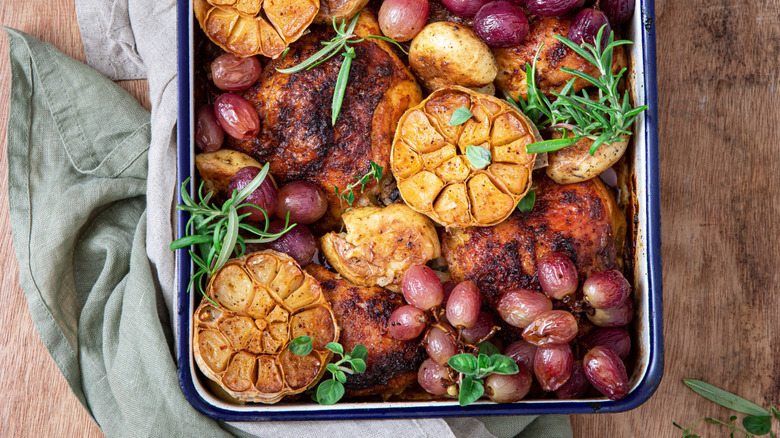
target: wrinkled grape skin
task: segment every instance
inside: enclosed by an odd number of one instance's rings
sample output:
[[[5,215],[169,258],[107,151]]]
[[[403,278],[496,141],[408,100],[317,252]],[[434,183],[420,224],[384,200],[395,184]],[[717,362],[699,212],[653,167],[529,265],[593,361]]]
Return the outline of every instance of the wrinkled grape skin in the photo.
[[[527,6],[531,14],[542,17],[562,17],[574,13],[579,10],[584,6],[585,0],[525,0]]]
[[[568,344],[562,345],[551,345],[538,348],[534,358],[534,373],[543,390],[549,392],[554,391],[561,387],[571,377],[573,366],[573,352]]]
[[[539,315],[531,324],[524,329],[523,334],[523,338],[528,342],[535,345],[540,346],[555,344],[566,344],[575,338],[579,330],[577,322],[574,316],[567,311],[561,310],[552,310]]]
[[[243,58],[237,56],[230,53],[226,53],[216,58],[211,65],[212,80],[217,87],[224,91],[244,91],[257,82],[262,71],[262,67],[259,60],[254,56]]]
[[[253,138],[258,134],[260,127],[260,122],[258,114],[252,105],[248,103],[244,98],[232,93],[224,93],[217,98],[214,105],[216,119],[226,134],[239,140],[249,140]]]
[[[623,328],[600,328],[591,333],[584,341],[589,347],[604,346],[608,348],[618,355],[622,359],[626,359],[630,353],[631,347],[631,340],[629,332]]]
[[[622,303],[612,308],[606,309],[596,309],[592,315],[588,314],[588,318],[594,325],[605,328],[618,327],[622,327],[628,325],[634,317],[634,305],[633,300],[629,297]]]
[[[277,206],[277,191],[270,176],[267,175],[261,185],[245,198],[242,204],[247,203],[252,204],[264,210],[266,214],[271,219],[275,213]],[[261,169],[254,166],[248,166],[240,169],[236,172],[230,180],[228,187],[228,191],[232,194],[234,190],[241,191],[260,173]],[[266,218],[263,212],[254,207],[248,206],[244,206],[237,210],[240,215],[249,213],[248,220],[264,223]]]
[[[540,292],[524,289],[518,289],[504,293],[500,298],[497,304],[496,309],[503,320],[509,324],[519,328],[525,328],[537,317],[543,313],[552,310],[552,303],[549,298]]]
[[[478,318],[481,306],[481,296],[477,285],[472,281],[465,281],[458,284],[453,290],[446,304],[446,316],[449,323],[457,328],[470,328],[474,326]]]
[[[492,315],[484,311],[479,313],[477,321],[473,327],[468,329],[464,329],[461,334],[465,342],[470,344],[475,345],[482,339],[489,335],[496,323]]]
[[[616,269],[607,270],[595,273],[588,277],[583,284],[583,292],[585,300],[593,307],[597,309],[606,309],[614,307],[625,301],[631,291],[631,286],[622,274]]]
[[[301,266],[307,266],[312,260],[316,251],[316,239],[308,227],[303,224],[297,224],[289,231],[274,241],[269,243],[265,244],[267,248],[288,254]],[[284,222],[280,220],[274,220],[269,226],[268,233],[275,233],[281,232],[284,228]]]
[[[609,348],[602,346],[597,346],[588,351],[583,359],[583,366],[587,379],[594,387],[611,400],[618,400],[623,398],[627,395],[628,389],[628,379],[625,367],[621,359],[613,352]]]
[[[530,372],[524,369],[520,369],[517,374],[509,375],[491,374],[485,380],[485,394],[489,397],[491,401],[498,403],[512,403],[523,399],[528,393],[531,387],[532,379]]]
[[[618,26],[627,23],[633,15],[635,7],[634,1],[630,0],[599,0],[599,9],[603,11],[607,16],[612,26]]]
[[[482,6],[491,1],[489,0],[442,0],[442,4],[455,15],[467,18],[473,18]]]
[[[452,281],[447,281],[442,284],[443,292],[443,303],[447,303],[447,302],[452,291],[458,285]]]
[[[604,25],[606,27],[603,32],[602,41],[602,46],[606,46],[607,40],[610,34],[611,30],[607,17],[603,12],[588,8],[579,12],[573,21],[571,26],[568,31],[567,38],[578,45],[582,45],[584,42],[595,46],[595,41],[599,31]]]
[[[517,5],[505,0],[501,0],[488,3],[478,10],[474,18],[472,26],[474,31],[481,40],[491,48],[504,48],[518,45],[527,37],[530,28],[527,18],[523,12]]]
[[[425,315],[423,311],[411,305],[404,305],[393,312],[388,321],[388,330],[393,338],[403,341],[414,339],[421,335],[427,324]]]
[[[417,265],[409,268],[404,274],[402,281],[402,292],[407,302],[425,311],[441,305],[443,301],[443,288],[441,282],[436,274],[430,267],[423,265]]]
[[[195,144],[204,152],[213,152],[220,149],[224,140],[224,131],[218,123],[215,116],[213,105],[208,104],[200,107],[197,112],[196,116],[195,137]]]
[[[315,222],[321,218],[327,210],[328,206],[326,197],[322,191],[313,183],[306,181],[293,181],[281,187],[277,195],[277,200],[276,215],[281,219],[285,219],[289,211],[291,222],[302,224],[310,224]]]
[[[378,20],[381,31],[386,36],[396,41],[403,42],[408,41],[414,38],[426,24],[429,13],[429,5],[428,0],[384,0],[378,14]]]
[[[418,382],[423,389],[428,392],[435,395],[443,395],[447,393],[447,388],[451,383],[449,380],[449,370],[448,368],[437,363],[432,359],[428,358],[422,364],[418,372]]]
[[[530,372],[532,372],[534,367],[534,359],[538,347],[523,340],[519,340],[509,345],[502,354],[514,360],[520,369],[526,369]]]
[[[588,390],[591,385],[586,376],[584,370],[581,360],[577,360],[573,364],[572,372],[570,378],[559,388],[555,392],[557,398],[562,399],[573,399],[581,397]]]
[[[441,365],[445,365],[451,357],[458,353],[458,347],[452,336],[438,327],[431,327],[426,336],[426,351],[431,359]]]
[[[548,252],[539,259],[537,266],[537,276],[543,292],[551,298],[560,300],[567,296],[575,293],[577,289],[579,279],[577,269],[572,260],[564,254],[559,252]]]

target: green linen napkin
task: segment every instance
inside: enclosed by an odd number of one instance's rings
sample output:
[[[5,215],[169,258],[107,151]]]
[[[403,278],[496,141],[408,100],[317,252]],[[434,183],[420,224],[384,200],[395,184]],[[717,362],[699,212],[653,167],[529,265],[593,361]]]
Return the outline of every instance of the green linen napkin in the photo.
[[[243,435],[241,431],[209,419],[191,407],[179,387],[173,341],[164,302],[156,288],[145,247],[147,156],[150,139],[150,116],[129,94],[90,68],[65,56],[53,47],[19,31],[8,29],[12,75],[11,106],[8,127],[9,197],[13,236],[20,270],[20,279],[36,329],[78,399],[108,436],[218,436]],[[535,437],[571,437],[571,430],[567,416],[545,417],[507,417],[482,419],[486,429],[498,437]],[[277,421],[257,425],[263,436],[294,436],[271,431],[295,431],[290,423],[273,430]],[[309,436],[305,427],[296,436]]]

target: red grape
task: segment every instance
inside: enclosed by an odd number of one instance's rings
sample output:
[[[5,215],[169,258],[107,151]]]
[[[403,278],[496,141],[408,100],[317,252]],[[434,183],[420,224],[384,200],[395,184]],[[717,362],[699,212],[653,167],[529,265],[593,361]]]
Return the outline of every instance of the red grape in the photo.
[[[628,379],[625,367],[621,359],[612,351],[608,348],[603,346],[597,346],[588,351],[583,360],[583,366],[587,378],[595,388],[612,400],[618,400],[624,398],[628,391]]]
[[[241,204],[249,203],[254,205],[265,211],[269,218],[273,216],[276,210],[277,204],[277,191],[271,178],[268,174],[259,187],[252,192]],[[236,172],[230,180],[228,187],[228,191],[232,194],[234,190],[241,191],[260,173],[261,169],[254,166],[248,166],[240,169]],[[250,214],[247,219],[252,221],[263,222],[266,216],[257,208],[250,206],[245,206],[238,209],[238,214]]]
[[[224,130],[221,128],[216,119],[213,105],[208,104],[200,107],[197,112],[196,116],[195,137],[195,144],[204,152],[213,152],[220,149],[224,140]]]
[[[426,350],[430,358],[432,359],[441,365],[445,365],[450,358],[458,353],[458,345],[451,335],[437,327],[432,327],[428,332],[426,338]]]
[[[516,374],[512,375],[491,374],[485,380],[485,393],[493,402],[500,403],[512,403],[521,400],[527,395],[531,387],[532,379],[530,372],[521,368]]]
[[[543,292],[553,299],[561,299],[576,292],[578,284],[578,274],[576,266],[570,258],[564,254],[559,252],[548,252],[539,259],[538,264],[537,276]]]
[[[529,370],[527,371],[532,371],[534,366],[534,358],[538,347],[521,339],[511,344],[504,350],[503,355],[509,357],[515,361],[519,368]]]
[[[611,29],[607,16],[602,12],[590,8],[586,8],[579,12],[573,21],[571,26],[568,31],[567,38],[578,45],[585,43],[595,45],[595,41],[599,31],[602,27],[606,26],[602,35],[602,49],[606,46]]]
[[[479,315],[481,304],[481,297],[480,292],[476,284],[472,281],[465,281],[458,284],[453,290],[446,304],[446,317],[450,324],[457,328],[470,328],[475,325]]]
[[[482,6],[491,1],[492,0],[442,0],[442,4],[455,15],[468,18],[473,18]]]
[[[327,200],[323,192],[315,184],[305,181],[293,181],[281,187],[278,193],[278,197],[276,213],[279,218],[284,219],[289,211],[291,222],[302,224],[310,224],[315,222],[321,218],[327,210],[328,206]]]
[[[621,327],[630,323],[634,315],[634,305],[633,300],[629,297],[622,303],[617,306],[607,309],[595,309],[594,315],[588,315],[588,319],[595,325],[601,327]]]
[[[272,242],[266,244],[267,248],[288,254],[301,266],[308,265],[312,260],[316,251],[316,240],[309,228],[303,224],[297,224],[291,230]],[[275,220],[269,226],[268,233],[277,233],[283,230],[284,222],[280,220]]]
[[[585,340],[585,342],[589,347],[604,346],[608,348],[618,355],[621,359],[625,359],[629,355],[631,347],[631,339],[628,331],[623,328],[603,328],[593,331]]]
[[[434,360],[429,358],[424,361],[420,367],[418,373],[418,382],[423,389],[432,394],[437,395],[443,395],[447,393],[447,388],[453,383],[450,379],[450,371],[448,367],[438,364]]]
[[[219,124],[227,134],[239,140],[250,140],[258,134],[260,127],[260,122],[258,114],[252,105],[248,103],[244,98],[232,93],[224,93],[217,98],[214,105],[216,118]]]
[[[529,24],[526,16],[520,7],[508,1],[503,0],[499,0],[488,3],[479,9],[474,18],[472,27],[477,36],[489,46],[497,48],[509,47],[519,45],[527,36],[529,32]]]
[[[623,275],[617,269],[611,269],[593,274],[585,280],[583,287],[583,291],[585,299],[591,306],[597,309],[605,309],[614,307],[625,301],[630,293],[631,289],[630,285]]]
[[[523,338],[528,342],[535,345],[540,346],[555,344],[566,344],[575,338],[579,330],[577,322],[573,315],[567,311],[561,310],[552,310],[539,315],[523,332]]]
[[[607,16],[612,26],[618,26],[629,21],[634,12],[635,4],[634,0],[599,0],[599,7]]]
[[[441,282],[433,270],[427,266],[423,265],[417,265],[409,268],[404,274],[402,281],[402,291],[406,301],[422,310],[426,311],[442,304],[443,300],[443,290]]]
[[[469,344],[476,345],[481,340],[490,334],[494,326],[496,326],[495,319],[489,313],[482,311],[479,315],[475,324],[472,328],[465,329],[461,332],[464,341]]]
[[[543,390],[549,392],[554,391],[561,387],[571,377],[573,366],[573,354],[571,348],[567,343],[562,345],[551,345],[538,348],[535,355],[534,362],[534,373]]]
[[[527,6],[531,14],[542,17],[560,17],[572,14],[582,8],[586,0],[525,0]]]
[[[378,15],[378,20],[382,33],[386,36],[400,42],[408,41],[415,37],[425,25],[427,21],[429,12],[429,7],[428,0],[384,0],[380,8]]]
[[[542,293],[530,290],[522,289],[505,292],[500,298],[497,304],[496,309],[504,321],[516,327],[523,328],[527,326],[539,315],[547,311],[552,310],[552,303],[549,298]]]
[[[262,67],[258,59],[254,56],[243,58],[237,56],[230,53],[226,53],[216,58],[211,65],[212,78],[215,85],[220,89],[224,91],[242,91],[247,89],[257,81],[262,71]]]
[[[563,385],[555,391],[557,398],[562,399],[573,399],[581,397],[588,389],[591,385],[586,376],[584,370],[581,360],[577,360],[573,364],[571,376],[564,385]]]
[[[447,281],[442,284],[443,291],[443,303],[447,302],[452,291],[456,286],[457,284],[452,281]]]
[[[391,315],[388,321],[388,330],[393,338],[404,341],[416,338],[423,332],[427,324],[427,320],[423,311],[411,305],[405,305],[395,310]]]

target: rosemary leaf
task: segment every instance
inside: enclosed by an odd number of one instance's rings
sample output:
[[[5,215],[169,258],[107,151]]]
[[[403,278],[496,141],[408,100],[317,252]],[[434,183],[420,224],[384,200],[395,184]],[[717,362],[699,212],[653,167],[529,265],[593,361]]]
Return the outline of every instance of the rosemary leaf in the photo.
[[[332,125],[335,125],[337,119],[341,108],[346,90],[347,83],[352,61],[355,56],[354,48],[350,47],[346,47],[344,54],[344,59],[339,72],[335,86],[332,104]]]

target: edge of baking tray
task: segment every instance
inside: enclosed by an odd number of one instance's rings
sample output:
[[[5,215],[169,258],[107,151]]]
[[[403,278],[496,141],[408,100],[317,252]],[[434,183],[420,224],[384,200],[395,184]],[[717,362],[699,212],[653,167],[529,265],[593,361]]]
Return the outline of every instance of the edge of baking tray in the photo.
[[[192,383],[193,376],[189,366],[190,343],[181,340],[190,339],[189,300],[177,299],[178,324],[177,355],[179,359],[178,372],[181,387],[186,398],[197,410],[213,418],[227,421],[368,419],[501,415],[613,413],[634,409],[648,400],[658,387],[663,376],[664,358],[662,335],[662,304],[660,218],[660,191],[658,169],[658,143],[655,20],[654,0],[641,0],[645,100],[647,104],[645,137],[647,148],[646,166],[647,228],[649,338],[651,347],[646,374],[636,388],[624,399],[616,401],[561,401],[547,400],[533,404],[499,404],[487,403],[463,407],[443,406],[432,406],[380,408],[375,405],[366,409],[293,411],[283,412],[240,412],[222,409],[211,404],[200,396]],[[191,95],[190,70],[190,0],[177,0],[178,69],[179,100],[178,117],[178,165],[179,185],[190,175],[192,164],[190,154],[191,116],[188,103]],[[176,252],[178,294],[187,289],[191,260],[186,248]],[[182,211],[177,211],[177,236],[183,236],[189,215]],[[178,199],[182,203],[180,192]]]

